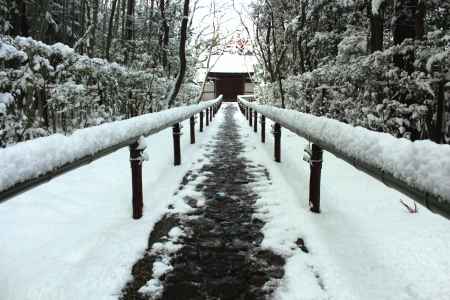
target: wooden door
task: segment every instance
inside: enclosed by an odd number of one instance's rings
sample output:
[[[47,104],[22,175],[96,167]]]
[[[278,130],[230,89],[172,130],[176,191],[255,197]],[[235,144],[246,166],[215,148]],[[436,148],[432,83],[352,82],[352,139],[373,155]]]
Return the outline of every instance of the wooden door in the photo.
[[[245,80],[242,78],[218,78],[220,79],[216,79],[216,96],[223,95],[223,100],[226,101],[237,101],[237,95],[243,95],[245,91]]]

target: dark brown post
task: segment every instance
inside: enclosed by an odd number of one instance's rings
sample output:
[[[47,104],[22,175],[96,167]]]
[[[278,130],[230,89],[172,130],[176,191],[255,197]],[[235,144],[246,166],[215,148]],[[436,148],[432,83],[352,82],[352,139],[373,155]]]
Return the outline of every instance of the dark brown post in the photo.
[[[206,112],[206,119],[205,117],[206,121],[206,126],[209,126],[209,110],[207,107]]]
[[[173,138],[174,158],[174,165],[177,166],[181,164],[181,157],[180,140],[181,132],[180,123],[175,123],[177,124],[173,125]]]
[[[210,110],[210,123],[212,121],[213,117],[213,112],[211,107],[209,108]]]
[[[265,116],[263,115],[261,115],[261,142],[264,143],[265,143],[265,124],[266,126]]]
[[[254,114],[254,121],[253,119],[254,125],[253,123],[254,127],[254,132],[257,132],[257,112],[255,109]]]
[[[249,108],[247,107],[245,107],[245,114],[247,121],[248,119]]]
[[[143,200],[142,177],[142,163],[141,156],[144,149],[138,149],[139,144],[136,142],[129,146],[130,156],[131,171],[132,183],[132,199],[133,219],[138,219],[142,217],[143,205]]]
[[[320,191],[321,173],[322,163],[323,151],[320,147],[315,144],[312,144],[311,152],[310,165],[310,194],[309,198],[310,210],[315,213],[320,213]]]
[[[190,121],[190,142],[191,144],[195,144],[195,117],[193,116],[191,116]]]
[[[252,110],[253,109],[249,108],[249,118],[248,119],[250,128],[252,125],[252,119],[253,121],[252,114]]]
[[[200,127],[199,125],[200,129],[200,132],[203,132],[203,122],[204,114],[202,110],[200,113]]]
[[[274,140],[274,153],[275,161],[277,162],[281,162],[281,126],[279,123],[275,123],[273,128]]]

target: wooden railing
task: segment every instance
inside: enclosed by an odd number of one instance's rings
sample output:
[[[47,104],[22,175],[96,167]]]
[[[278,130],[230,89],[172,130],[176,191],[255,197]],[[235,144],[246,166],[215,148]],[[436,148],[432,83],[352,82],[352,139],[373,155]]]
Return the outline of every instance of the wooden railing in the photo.
[[[190,120],[190,140],[191,144],[195,144],[195,117],[198,113],[200,118],[199,127],[201,133],[204,129],[204,118],[207,127],[219,109],[222,102],[222,95],[214,100],[189,106],[190,113],[186,114],[179,114],[181,117],[169,118],[150,129],[143,130],[134,136],[125,138],[117,143],[110,145],[71,161],[64,162],[50,170],[44,171],[39,176],[30,176],[19,179],[0,191],[0,203],[4,202],[20,194],[47,182],[56,177],[83,166],[112,153],[122,148],[129,146],[130,152],[130,161],[132,173],[132,192],[133,218],[137,219],[142,217],[143,203],[142,180],[142,156],[145,148],[140,145],[139,140],[143,137],[149,136],[171,127],[173,132],[174,162],[175,166],[181,164],[181,155],[180,142],[181,128],[180,123],[188,119]],[[173,109],[147,115],[151,119],[158,119],[160,114],[169,115],[178,108]],[[33,157],[33,153],[27,153],[27,155]],[[34,159],[38,160],[42,158],[36,156]]]
[[[273,128],[274,142],[274,157],[276,162],[281,162],[281,128],[283,127],[311,142],[311,147],[305,149],[306,155],[306,159],[310,165],[310,181],[309,200],[311,212],[320,213],[320,186],[323,150],[327,151],[388,186],[406,195],[424,206],[433,212],[450,219],[450,199],[445,195],[434,193],[431,191],[420,188],[401,178],[392,172],[383,169],[372,163],[353,156],[349,153],[338,148],[333,143],[318,135],[313,135],[305,130],[299,124],[286,119],[266,108],[267,106],[248,101],[253,96],[239,96],[238,100],[241,111],[249,121],[249,125],[253,127],[255,132],[257,132],[258,112],[261,116],[261,142],[265,142],[266,117],[270,119],[274,122]]]

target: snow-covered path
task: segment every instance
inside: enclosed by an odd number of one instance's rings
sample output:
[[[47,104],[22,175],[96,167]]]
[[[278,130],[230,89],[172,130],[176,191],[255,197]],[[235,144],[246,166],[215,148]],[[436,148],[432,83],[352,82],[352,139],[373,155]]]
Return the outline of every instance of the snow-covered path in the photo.
[[[189,170],[175,194],[184,200],[183,211],[177,206],[172,207],[162,221],[157,224],[149,240],[149,251],[133,267],[134,280],[127,285],[122,299],[161,299],[165,300],[180,299],[220,299],[224,300],[245,299],[265,299],[273,290],[278,280],[283,277],[284,258],[260,247],[264,237],[261,232],[264,222],[255,217],[255,204],[259,196],[255,189],[268,188],[271,184],[271,178],[264,166],[242,157],[244,148],[235,119],[238,109],[232,105],[224,107],[225,119],[220,125],[220,129],[209,144],[210,151]],[[178,232],[177,241],[173,241],[173,232]]]
[[[268,136],[267,144],[261,144],[243,116],[236,112],[235,119],[240,128],[241,141],[245,146],[242,157],[268,170],[272,184],[252,187],[260,196],[257,200],[255,217],[264,221],[262,246],[286,258],[285,273],[273,295],[275,299],[295,300],[300,299],[439,299],[450,300],[450,225],[448,221],[420,207],[418,214],[409,214],[399,202],[410,200],[325,152],[322,179],[322,212],[319,216],[308,211],[308,200],[309,165],[302,161],[303,149],[307,142],[286,130],[282,134],[282,164],[273,162],[273,139]],[[172,166],[171,131],[167,130],[148,138],[150,162],[144,164],[144,217],[137,221],[131,219],[130,181],[128,153],[125,149],[22,195],[0,206],[0,300],[53,299],[117,299],[124,285],[130,280],[133,263],[145,254],[149,232],[171,206],[180,212],[191,209],[183,201],[184,193],[174,194],[184,175],[211,151],[210,139],[217,134],[224,117],[223,107],[205,134],[198,135],[198,144],[190,147],[187,134],[183,136],[183,165],[176,168]],[[182,233],[172,232],[174,239]]]

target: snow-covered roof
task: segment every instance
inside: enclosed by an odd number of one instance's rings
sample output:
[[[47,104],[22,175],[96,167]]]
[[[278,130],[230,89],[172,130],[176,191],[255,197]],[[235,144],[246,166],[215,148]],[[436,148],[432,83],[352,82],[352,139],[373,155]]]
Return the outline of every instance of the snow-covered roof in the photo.
[[[212,73],[254,73],[254,65],[257,63],[256,56],[246,55],[228,54],[224,54],[220,56],[211,56],[210,66],[212,67],[210,71]]]

